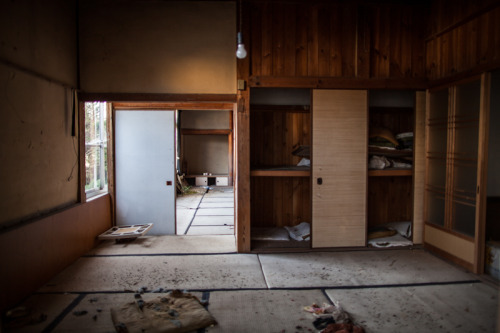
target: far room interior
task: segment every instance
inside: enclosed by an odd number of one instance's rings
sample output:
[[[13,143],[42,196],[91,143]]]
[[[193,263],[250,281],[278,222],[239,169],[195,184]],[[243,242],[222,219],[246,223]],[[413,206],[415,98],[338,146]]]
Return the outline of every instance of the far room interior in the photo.
[[[180,185],[177,192],[176,204],[177,210],[177,227],[176,234],[181,235],[234,235],[234,206],[233,173],[233,119],[232,110],[177,110],[176,141],[177,174]]]

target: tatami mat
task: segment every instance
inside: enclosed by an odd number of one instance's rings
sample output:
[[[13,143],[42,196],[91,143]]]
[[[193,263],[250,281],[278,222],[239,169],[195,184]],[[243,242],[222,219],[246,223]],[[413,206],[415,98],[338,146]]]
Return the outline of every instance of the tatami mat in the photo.
[[[205,330],[209,332],[239,333],[272,332],[317,332],[312,323],[314,319],[313,315],[304,311],[302,307],[316,303],[321,304],[328,301],[326,297],[320,290],[293,290],[291,291],[235,291],[211,292],[208,310],[217,320],[219,324]]]
[[[254,255],[235,255],[138,256],[86,257],[80,259],[56,276],[39,291],[44,292],[85,292],[108,291],[133,291],[143,286],[153,290],[157,288],[174,289],[227,289],[250,288],[266,288],[258,258]]]
[[[206,226],[192,225],[189,229],[187,233],[187,235],[234,235],[234,227],[233,225],[223,226]]]
[[[263,254],[259,255],[265,277],[270,288],[316,287],[353,286],[399,284],[410,284],[452,281],[466,281],[476,279],[474,276],[443,261],[423,250],[405,250],[332,252],[277,254]]]
[[[211,208],[230,208],[234,207],[233,203],[231,202],[205,202],[205,200],[203,200],[199,207],[200,209]]]
[[[427,286],[347,290],[326,290],[329,297],[340,304],[353,318],[356,322],[364,326],[367,333],[374,332],[497,332],[498,304],[498,290],[483,283],[474,283],[471,284]]]
[[[236,250],[234,236],[219,235],[219,236],[210,235],[198,236],[175,236],[146,236],[138,238],[130,242],[120,243],[113,241],[104,241],[95,248],[90,251],[87,255],[119,255],[142,254],[164,254],[181,253],[185,254],[194,253],[234,253]]]
[[[25,311],[28,315],[19,317],[15,322],[6,319],[3,321],[5,332],[13,332],[24,333],[41,332],[60,316],[68,306],[78,298],[78,295],[67,294],[49,295],[51,294],[32,295],[17,307],[18,311]]]
[[[196,215],[199,216],[203,215],[207,216],[234,216],[234,208],[201,208],[197,210]]]
[[[196,216],[193,220],[191,225],[194,226],[198,226],[203,225],[208,226],[225,225],[229,225],[233,226],[234,224],[234,217],[232,216]]]

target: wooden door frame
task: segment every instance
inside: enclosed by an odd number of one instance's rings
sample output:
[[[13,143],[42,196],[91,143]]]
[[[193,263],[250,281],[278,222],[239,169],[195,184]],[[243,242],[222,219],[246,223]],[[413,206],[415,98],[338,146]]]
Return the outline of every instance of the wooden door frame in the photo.
[[[109,108],[108,113],[112,115],[108,124],[108,128],[112,131],[108,131],[108,190],[111,200],[111,220],[112,225],[116,225],[115,207],[116,203],[115,196],[115,186],[114,181],[115,177],[114,156],[114,115],[116,109],[124,110],[122,109],[135,110],[139,109],[146,110],[176,110],[180,109],[201,110],[225,110],[230,111],[230,120],[232,125],[233,116],[237,109],[236,104],[237,98],[236,94],[139,94],[117,93],[90,93],[80,92],[77,97],[78,101],[79,119],[79,159],[80,173],[79,196],[81,202],[85,196],[85,125],[84,102],[103,101],[109,102]],[[235,173],[234,167],[235,156],[233,148],[236,144],[234,140],[233,129],[228,136],[229,143],[229,149],[228,154],[234,153],[228,157],[229,163],[229,169],[231,180],[235,179]],[[235,230],[237,226],[237,219],[235,213]]]

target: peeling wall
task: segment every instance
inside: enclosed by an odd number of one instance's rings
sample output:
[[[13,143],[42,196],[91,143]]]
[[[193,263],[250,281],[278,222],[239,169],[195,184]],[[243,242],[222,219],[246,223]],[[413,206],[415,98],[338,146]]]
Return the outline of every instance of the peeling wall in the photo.
[[[78,176],[78,137],[72,137],[72,87],[76,87],[76,6],[74,1],[59,0],[48,3],[40,1],[2,1],[0,7],[0,104],[2,119],[0,123],[0,158],[2,162],[0,176],[2,187],[0,194],[0,227],[43,214],[77,202]]]
[[[80,36],[81,78],[82,90],[89,92],[139,93],[168,93],[223,94],[236,92],[236,5],[234,1],[174,1],[92,0],[80,1]]]

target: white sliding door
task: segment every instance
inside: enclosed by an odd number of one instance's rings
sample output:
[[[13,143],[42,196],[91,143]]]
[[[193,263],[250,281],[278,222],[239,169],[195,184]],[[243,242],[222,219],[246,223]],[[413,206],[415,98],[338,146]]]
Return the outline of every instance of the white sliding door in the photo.
[[[138,110],[116,110],[115,122],[116,217],[117,225],[127,225],[149,223],[155,224],[149,233],[158,235],[169,234],[175,234],[175,156],[174,143],[175,123],[174,111]]]

